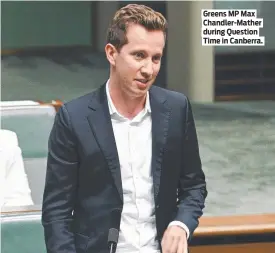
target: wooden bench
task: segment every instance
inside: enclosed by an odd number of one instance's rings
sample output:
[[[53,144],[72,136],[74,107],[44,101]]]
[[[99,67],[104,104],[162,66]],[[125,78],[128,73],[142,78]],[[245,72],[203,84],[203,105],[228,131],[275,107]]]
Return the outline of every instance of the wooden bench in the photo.
[[[216,253],[275,253],[275,213],[273,214],[265,214],[251,215],[233,216],[211,217],[204,217],[200,220],[200,224],[194,234],[194,238],[191,243],[190,253],[209,253],[207,252]]]

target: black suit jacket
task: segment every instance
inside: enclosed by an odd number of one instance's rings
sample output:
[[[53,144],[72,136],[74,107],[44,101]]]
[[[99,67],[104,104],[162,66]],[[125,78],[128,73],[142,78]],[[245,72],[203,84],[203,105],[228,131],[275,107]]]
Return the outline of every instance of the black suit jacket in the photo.
[[[44,227],[45,240],[48,253],[109,253],[107,245],[108,232],[111,227],[119,228],[120,222],[120,216],[123,206],[123,195],[119,161],[108,107],[105,84],[97,90],[91,93],[64,104],[57,113],[50,136],[46,178],[42,211],[42,223]],[[207,193],[205,179],[201,166],[196,131],[190,104],[187,98],[182,94],[153,86],[150,90],[150,101],[152,113],[152,174],[154,186],[154,196],[156,211],[157,239],[160,243],[164,232],[170,222],[176,220],[184,222],[190,230],[191,236],[198,225],[198,220],[202,213]]]

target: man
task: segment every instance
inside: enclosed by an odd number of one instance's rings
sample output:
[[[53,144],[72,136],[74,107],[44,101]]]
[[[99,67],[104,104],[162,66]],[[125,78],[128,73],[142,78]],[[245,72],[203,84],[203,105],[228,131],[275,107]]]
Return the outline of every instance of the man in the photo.
[[[33,203],[26,173],[25,172],[21,149],[18,144],[17,133],[7,130],[0,129],[0,180],[1,190],[0,201],[1,207],[14,206],[24,206],[33,205]]]
[[[128,5],[117,11],[109,28],[105,50],[110,66],[110,76],[108,81],[96,91],[65,104],[59,110],[50,136],[48,161],[42,220],[45,231],[45,239],[48,253],[65,253],[85,252],[107,253],[109,229],[113,228],[119,230],[119,235],[116,253],[156,253],[161,251],[165,253],[187,253],[187,244],[198,224],[198,220],[201,215],[207,193],[204,174],[202,170],[194,122],[189,101],[184,95],[157,87],[152,85],[159,71],[165,42],[167,23],[162,15],[143,5]]]

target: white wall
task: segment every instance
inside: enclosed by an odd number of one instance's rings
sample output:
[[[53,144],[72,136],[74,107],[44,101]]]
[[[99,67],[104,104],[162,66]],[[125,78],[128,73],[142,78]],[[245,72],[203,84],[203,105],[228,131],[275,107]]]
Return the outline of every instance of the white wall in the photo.
[[[212,8],[212,1],[172,1],[167,3],[168,19],[169,26],[168,31],[167,64],[167,88],[181,92],[188,96],[191,101],[198,102],[212,102],[214,99],[214,85],[213,74],[214,70],[213,59],[213,46],[201,46],[201,9]]]

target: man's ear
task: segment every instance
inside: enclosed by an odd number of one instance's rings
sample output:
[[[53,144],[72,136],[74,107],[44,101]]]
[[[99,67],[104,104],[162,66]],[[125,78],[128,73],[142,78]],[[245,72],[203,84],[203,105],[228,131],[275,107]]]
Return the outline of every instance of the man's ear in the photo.
[[[115,66],[116,58],[118,54],[118,53],[117,49],[111,44],[109,43],[105,46],[105,50],[106,56],[109,62],[112,66]]]

